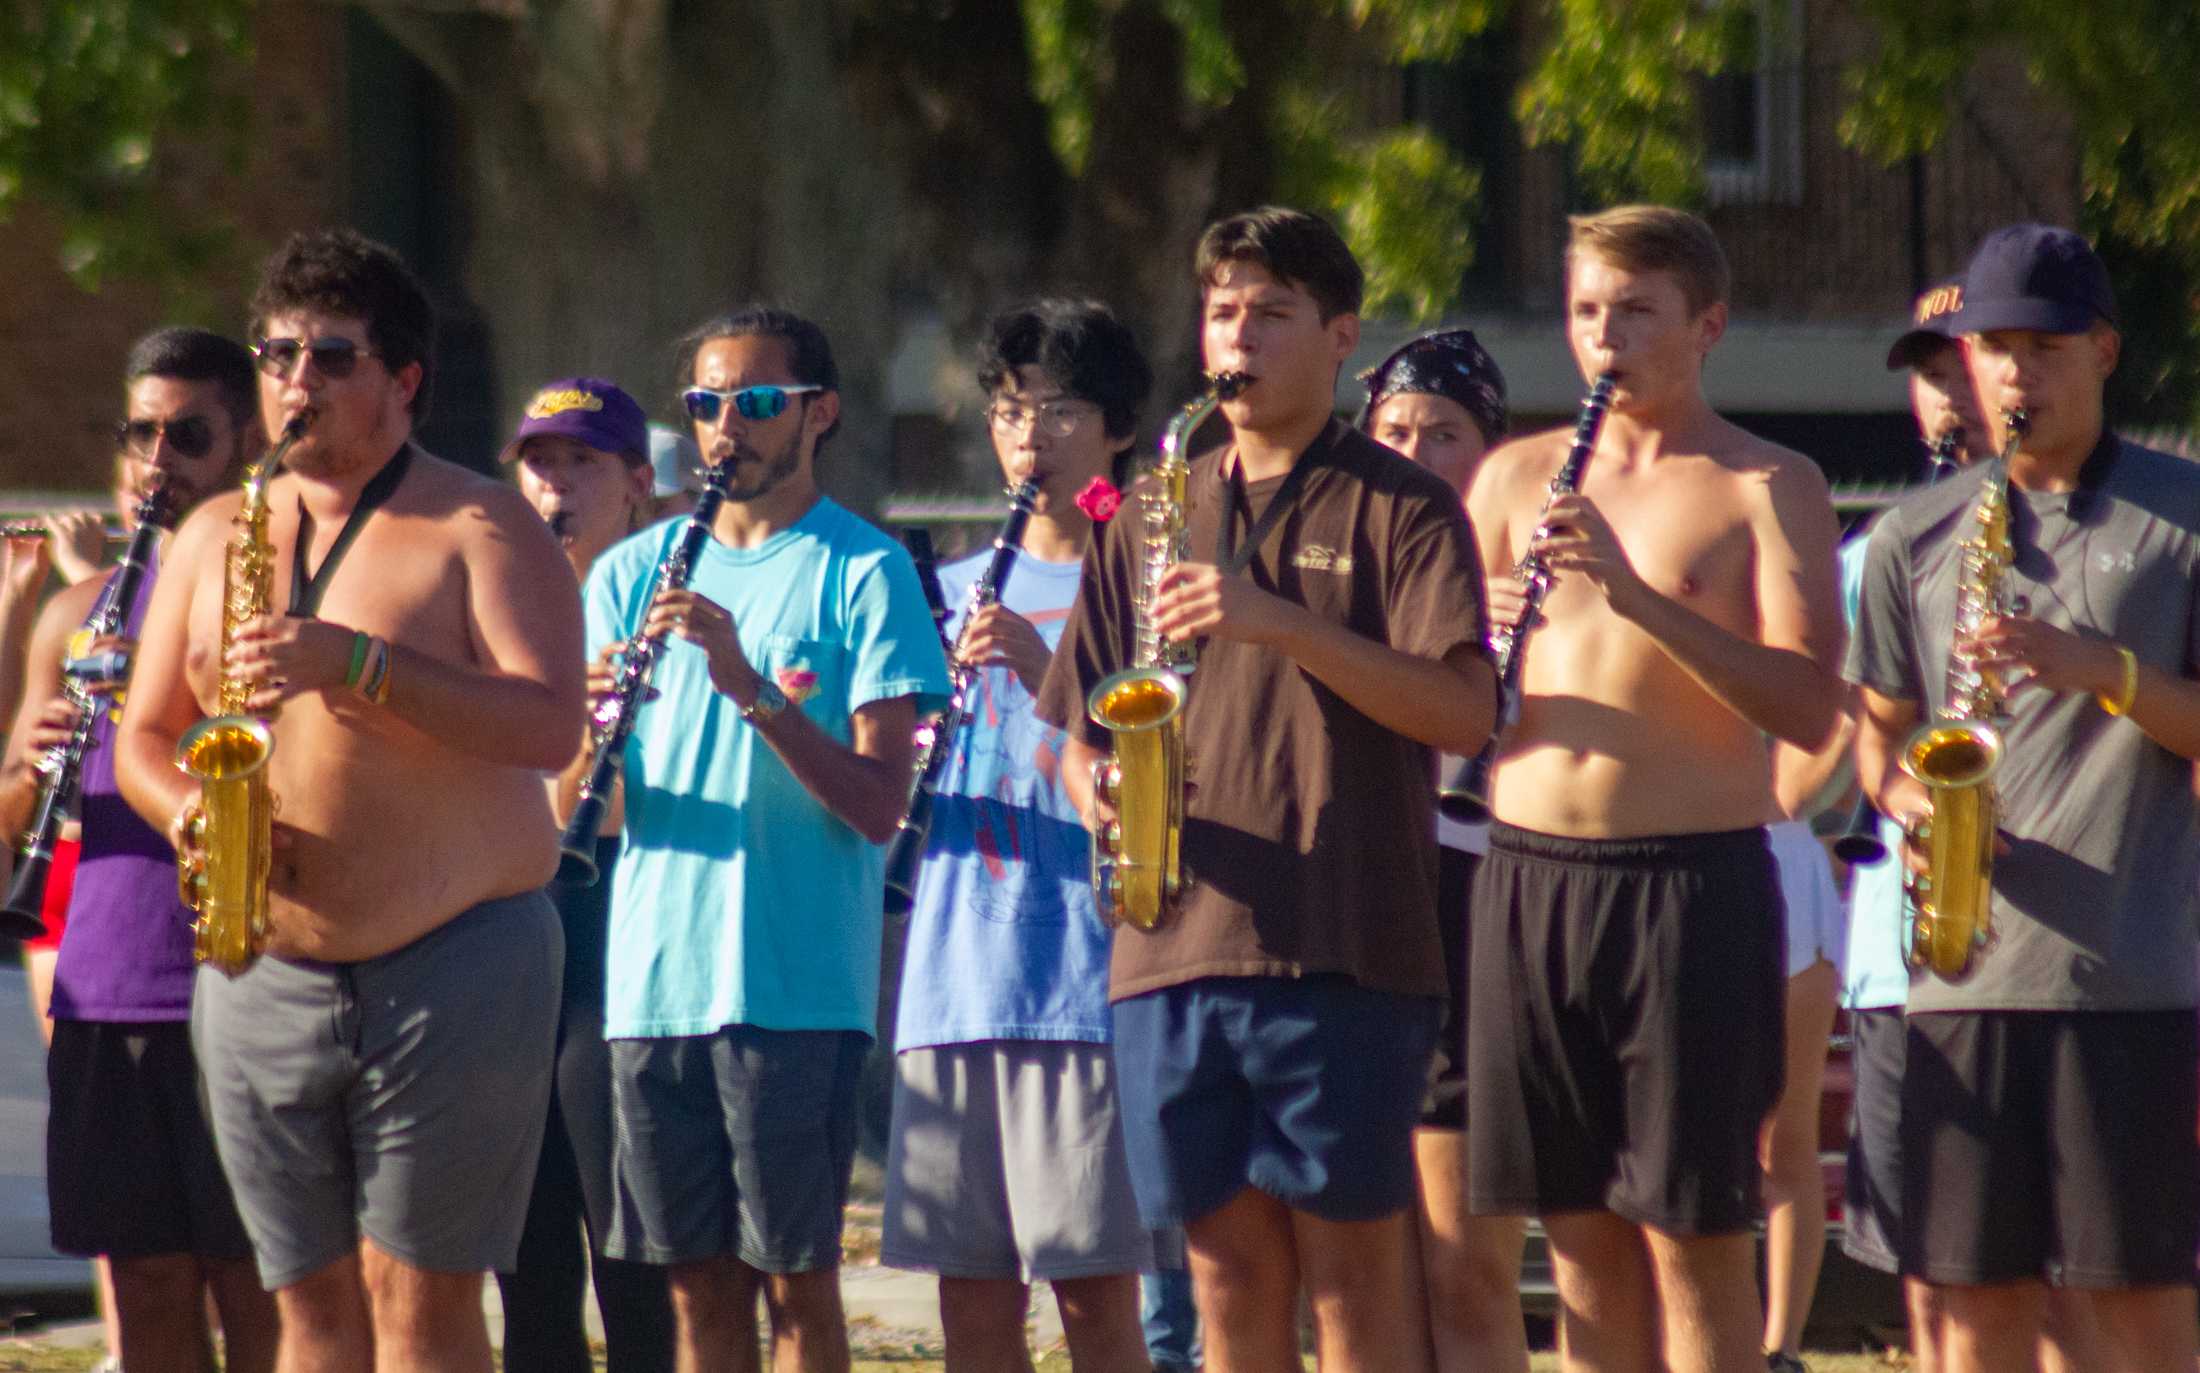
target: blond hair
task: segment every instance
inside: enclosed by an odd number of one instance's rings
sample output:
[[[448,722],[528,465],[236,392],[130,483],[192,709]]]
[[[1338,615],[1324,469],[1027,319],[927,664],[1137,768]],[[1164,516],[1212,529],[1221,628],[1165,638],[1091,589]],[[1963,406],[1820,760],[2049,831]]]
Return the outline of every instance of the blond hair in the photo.
[[[1731,269],[1711,227],[1698,216],[1676,208],[1645,204],[1614,207],[1594,214],[1569,216],[1570,234],[1565,256],[1569,274],[1580,252],[1590,251],[1629,272],[1667,271],[1676,277],[1692,315],[1729,299]]]

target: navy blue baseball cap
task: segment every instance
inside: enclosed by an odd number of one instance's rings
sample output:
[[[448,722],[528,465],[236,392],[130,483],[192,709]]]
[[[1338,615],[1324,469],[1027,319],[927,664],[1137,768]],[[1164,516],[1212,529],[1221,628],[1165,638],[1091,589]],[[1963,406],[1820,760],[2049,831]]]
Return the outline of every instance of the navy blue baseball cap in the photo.
[[[2105,267],[2086,239],[2073,231],[2029,222],[2005,227],[1990,233],[1977,248],[1966,271],[1962,303],[1951,325],[1954,333],[1969,335],[1995,330],[2015,329],[2064,334],[2084,333],[2098,321],[2115,322],[2114,298]]]
[[[1913,307],[1911,327],[1892,344],[1885,365],[1891,371],[1917,366],[1939,350],[1955,343],[1956,335],[1949,325],[1963,303],[1964,278],[1959,275],[1938,284],[1918,297]]]

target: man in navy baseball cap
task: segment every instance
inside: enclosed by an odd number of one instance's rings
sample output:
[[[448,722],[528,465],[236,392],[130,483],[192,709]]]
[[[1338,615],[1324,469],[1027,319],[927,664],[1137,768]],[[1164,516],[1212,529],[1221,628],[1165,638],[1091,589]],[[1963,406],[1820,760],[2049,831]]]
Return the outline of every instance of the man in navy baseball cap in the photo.
[[[2011,329],[2057,334],[2085,333],[2098,323],[2115,324],[2114,299],[2106,268],[2087,240],[2071,230],[2031,223],[2008,226],[1990,233],[1975,251],[1965,277],[1953,331],[1966,335]]]
[[[1921,436],[1933,455],[1931,476],[1937,477],[1983,452],[1987,441],[1960,341],[1952,326],[1964,299],[1964,278],[1959,276],[1945,280],[1920,295],[1912,308],[1911,327],[1892,343],[1886,361],[1887,370],[1909,369],[1911,406]]]
[[[2162,1373],[2190,1369],[2200,1352],[2192,1268],[2200,1237],[2200,1044],[2192,1011],[2200,996],[2194,893],[2200,889],[2200,819],[2191,778],[2200,747],[2200,584],[2200,466],[2119,438],[2105,422],[2102,393],[2121,351],[2106,269],[2082,236],[2029,223],[1991,233],[1972,257],[1954,324],[2001,460],[1988,462],[1921,492],[1883,515],[1869,542],[1846,672],[1859,694],[1858,768],[1881,813],[1900,823],[1913,870],[1931,865],[1922,827],[1937,803],[1924,784],[1890,765],[1917,724],[1948,707],[1970,673],[2006,684],[1995,830],[2006,846],[1993,865],[1989,946],[1960,977],[1915,976],[1908,985],[1898,1134],[1902,1163],[1901,1272],[1931,1289],[1943,1373],[2033,1368],[2055,1288],[2083,1291],[2102,1350],[2073,1364]],[[1979,508],[2003,474],[2014,559],[1998,573],[2009,607],[1960,632],[1952,622],[1960,601],[1977,591]]]

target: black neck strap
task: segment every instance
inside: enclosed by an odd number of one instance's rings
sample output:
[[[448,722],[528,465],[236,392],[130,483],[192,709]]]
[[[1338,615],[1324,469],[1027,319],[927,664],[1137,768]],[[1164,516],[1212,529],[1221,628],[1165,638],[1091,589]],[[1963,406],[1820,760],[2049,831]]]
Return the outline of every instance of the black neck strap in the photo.
[[[1225,482],[1225,508],[1218,525],[1215,562],[1223,577],[1241,574],[1295,504],[1318,453],[1328,449],[1337,427],[1334,419],[1293,464],[1256,519],[1251,516],[1250,499],[1243,480],[1242,461],[1232,463]],[[1241,510],[1248,516],[1250,528],[1243,546],[1236,542],[1236,527]]]
[[[299,507],[299,527],[294,545],[291,589],[288,613],[291,617],[310,618],[316,616],[325,592],[340,562],[372,513],[392,497],[408,469],[412,449],[408,440],[363,489],[320,568],[307,575],[308,548],[312,540],[313,525],[300,498]]]

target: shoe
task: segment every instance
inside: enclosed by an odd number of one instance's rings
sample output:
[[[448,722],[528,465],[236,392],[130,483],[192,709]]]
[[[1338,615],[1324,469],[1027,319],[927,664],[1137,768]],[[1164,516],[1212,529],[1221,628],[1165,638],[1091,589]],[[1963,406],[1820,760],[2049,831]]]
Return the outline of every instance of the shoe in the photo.
[[[1768,1373],[1809,1373],[1808,1367],[1800,1357],[1779,1351],[1769,1351],[1766,1355]]]

